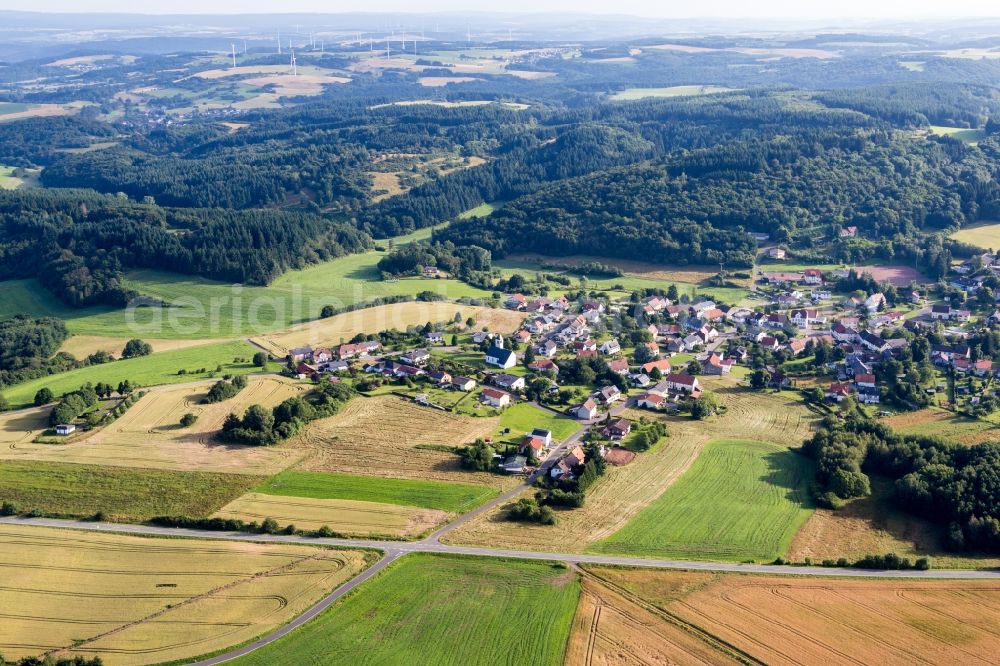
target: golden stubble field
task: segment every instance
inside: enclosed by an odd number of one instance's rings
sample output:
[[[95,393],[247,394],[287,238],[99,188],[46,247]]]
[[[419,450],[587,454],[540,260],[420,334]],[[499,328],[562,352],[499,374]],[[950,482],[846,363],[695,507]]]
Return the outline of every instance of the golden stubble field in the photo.
[[[199,404],[212,382],[152,388],[120,418],[108,426],[66,444],[37,444],[18,430],[32,427],[29,415],[38,414],[42,424],[47,413],[31,412],[3,417],[6,422],[0,429],[3,445],[0,449],[0,460],[34,460],[188,471],[228,472],[246,474],[274,474],[298,460],[297,453],[287,447],[258,447],[223,444],[214,439],[229,412],[241,414],[253,403],[273,407],[289,397],[303,394],[309,387],[278,376],[261,376],[250,379],[248,386],[233,398],[224,402],[206,405]],[[193,413],[199,418],[194,425],[184,429],[178,423],[185,413]]]
[[[397,396],[377,396],[352,400],[337,416],[312,423],[302,434],[289,443],[289,447],[306,455],[300,467],[310,470],[409,479],[459,482],[502,487],[504,476],[467,472],[461,469],[456,455],[450,452],[416,448],[420,444],[455,446],[468,444],[495,431],[500,420],[495,417],[474,417],[458,415],[418,406]]]
[[[737,386],[735,380],[705,378],[704,383],[719,395],[728,410],[725,415],[704,421],[695,421],[685,416],[674,417],[636,410],[626,410],[623,416],[636,421],[643,416],[660,419],[667,424],[671,436],[656,449],[640,454],[632,464],[624,467],[611,467],[587,493],[586,503],[579,509],[557,511],[558,525],[548,526],[506,521],[502,506],[478,516],[448,534],[443,541],[454,544],[486,546],[500,542],[512,548],[531,550],[550,550],[555,540],[562,552],[582,552],[591,544],[616,532],[671,485],[690,468],[706,443],[715,439],[750,439],[797,447],[808,436],[816,418],[803,404],[796,393],[752,393]],[[535,491],[527,489],[522,496],[529,497]]]
[[[3,569],[0,603],[4,616],[0,626],[0,652],[8,659],[40,654],[100,656],[107,665],[140,665],[188,659],[247,641],[292,620],[337,586],[365,568],[365,554],[359,551],[340,551],[304,546],[180,539],[161,539],[0,524],[0,559]]]
[[[254,343],[266,349],[279,358],[284,357],[290,349],[303,346],[335,345],[349,340],[359,333],[371,333],[391,329],[406,330],[408,326],[421,325],[429,322],[451,321],[456,312],[460,313],[463,321],[470,317],[476,320],[476,330],[486,327],[491,331],[509,334],[519,327],[524,319],[524,314],[508,310],[461,305],[444,301],[428,302],[411,301],[362,309],[297,325],[283,331],[251,338]]]
[[[72,335],[60,346],[59,351],[68,353],[80,360],[99,351],[107,352],[120,359],[123,348],[130,338],[120,337],[85,335]],[[201,345],[223,342],[226,340],[221,339],[195,339],[191,340],[175,339],[144,339],[153,349],[155,353],[178,350]]]
[[[421,535],[452,516],[444,511],[365,501],[307,498],[249,493],[238,498],[217,512],[214,517],[241,519],[246,522],[261,522],[270,516],[283,527],[293,525],[299,529],[313,531],[325,525],[337,533],[365,537],[409,538]]]
[[[587,567],[599,580],[589,588],[592,606],[606,606],[596,615],[581,606],[570,642],[570,664],[675,663],[731,663],[733,656],[744,656],[744,660],[776,665],[793,664],[994,664],[1000,645],[1000,585],[995,581],[933,581],[772,576]],[[686,626],[708,647],[714,643],[719,649],[709,659],[691,659],[686,644],[673,640],[676,626]],[[620,628],[616,616],[634,614],[638,606],[659,620],[641,630],[632,623]],[[665,655],[667,660],[629,659],[628,655]],[[592,633],[598,636],[588,657],[585,647]]]

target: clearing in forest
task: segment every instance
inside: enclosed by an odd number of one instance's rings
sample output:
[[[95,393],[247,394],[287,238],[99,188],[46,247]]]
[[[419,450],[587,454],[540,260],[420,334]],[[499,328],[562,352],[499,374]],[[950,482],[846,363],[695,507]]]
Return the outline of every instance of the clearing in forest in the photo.
[[[0,559],[4,564],[4,583],[0,591],[0,606],[5,609],[0,628],[0,651],[9,660],[51,652],[58,656],[99,656],[108,666],[154,664],[189,659],[242,643],[292,621],[325,594],[365,568],[365,554],[359,551],[342,551],[306,546],[206,540],[152,538],[0,524]]]

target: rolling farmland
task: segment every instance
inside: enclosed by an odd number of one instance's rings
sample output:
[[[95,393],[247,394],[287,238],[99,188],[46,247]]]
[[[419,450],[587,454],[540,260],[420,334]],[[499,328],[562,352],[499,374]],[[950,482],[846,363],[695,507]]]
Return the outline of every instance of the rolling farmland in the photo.
[[[291,448],[301,450],[308,456],[299,467],[313,471],[337,472],[355,475],[479,484],[499,488],[503,482],[512,483],[509,478],[483,473],[466,472],[460,468],[457,456],[450,452],[415,447],[421,444],[453,446],[464,445],[493,432],[499,423],[496,417],[467,417],[418,406],[397,396],[379,396],[352,400],[338,415],[309,424],[303,433],[288,443]]]
[[[1000,590],[994,581],[905,581],[779,577],[586,567],[588,571],[622,593],[667,614],[675,622],[694,626],[711,640],[723,641],[752,659],[769,664],[880,664],[893,665],[963,663],[993,663],[1000,644]],[[651,642],[645,634],[617,634],[626,645],[610,653],[648,651]],[[618,610],[616,597],[597,595]],[[606,613],[602,612],[597,625],[598,636]],[[599,641],[597,655],[609,654]],[[597,658],[577,663],[610,663]],[[723,661],[724,653],[707,663]]]
[[[528,664],[557,666],[563,663],[563,656],[580,592],[576,573],[542,563],[422,554],[411,554],[400,560],[304,626],[276,642],[233,662],[240,666],[327,663],[336,655],[336,662],[362,665],[411,663],[462,666],[474,664]]]
[[[5,391],[4,396],[13,406],[26,406],[32,404],[33,397],[40,388],[47,387],[56,395],[79,389],[85,383],[105,382],[117,386],[122,380],[129,380],[133,385],[144,386],[184,383],[223,374],[245,374],[261,370],[248,362],[256,349],[241,340],[222,343],[204,345],[84,367],[40,378],[19,384]],[[234,362],[235,358],[247,359],[240,362]],[[177,374],[181,369],[186,370],[186,374]],[[216,372],[218,366],[222,367],[222,371]],[[206,372],[196,372],[202,369]]]
[[[322,499],[279,496],[253,492],[238,498],[215,513],[213,517],[240,519],[244,521],[261,523],[267,518],[272,518],[283,528],[292,525],[301,530],[313,531],[325,526],[339,534],[362,537],[408,538],[417,536],[448,519],[450,514],[442,511],[363,501],[340,499]]]
[[[142,522],[161,515],[197,517],[205,517],[259,484],[262,479],[256,476],[202,472],[184,472],[34,461],[0,461],[0,501],[12,501],[22,511],[38,510],[44,515],[72,518],[88,518],[102,511],[108,520],[124,522]]]
[[[784,555],[794,534],[812,513],[809,485],[813,477],[812,464],[802,456],[782,447],[760,442],[736,440],[720,440],[709,443],[691,469],[620,531],[593,547],[595,552],[697,559],[746,560],[765,561]]]
[[[506,521],[502,519],[503,508],[497,508],[474,518],[448,534],[444,540],[455,545],[491,545],[502,542],[513,548],[544,551],[550,549],[557,533],[561,551],[581,552],[593,543],[609,537],[622,528],[680,478],[696,460],[707,442],[714,439],[750,439],[773,442],[788,446],[800,444],[808,435],[816,418],[792,393],[766,394],[752,393],[736,386],[732,379],[706,379],[707,386],[719,396],[729,409],[725,415],[705,421],[694,421],[687,417],[656,415],[644,411],[626,410],[623,416],[637,421],[642,416],[661,419],[667,426],[671,434],[663,444],[650,451],[642,453],[633,464],[623,467],[613,467],[588,491],[586,504],[577,510],[557,510],[558,526],[553,527]],[[522,495],[529,498],[534,492],[529,490]]]
[[[462,322],[471,317],[477,321],[477,328],[487,327],[494,331],[509,333],[516,329],[524,319],[524,314],[505,310],[460,305],[443,301],[427,302],[416,301],[385,305],[362,309],[294,326],[287,330],[255,337],[253,341],[276,356],[284,356],[290,348],[309,345],[334,345],[348,341],[359,333],[371,333],[390,329],[405,330],[411,326],[424,324],[428,322],[451,321],[456,313],[460,313]]]
[[[286,447],[258,447],[226,444],[213,440],[230,412],[242,414],[252,403],[271,408],[289,397],[303,394],[309,387],[278,376],[262,376],[250,379],[247,387],[230,400],[213,404],[200,404],[211,384],[159,387],[149,391],[121,417],[107,426],[66,444],[38,444],[22,440],[0,450],[0,459],[53,461],[174,470],[229,472],[248,474],[272,474],[295,462],[300,456]],[[187,412],[199,417],[195,425],[185,428],[180,426],[179,421]],[[19,428],[16,420],[7,427]]]
[[[988,421],[965,417],[937,407],[930,407],[912,412],[904,412],[882,420],[900,434],[941,437],[961,444],[972,445],[987,441],[996,441],[1000,432],[1000,425]]]
[[[79,533],[54,529],[0,525],[0,558],[3,562],[5,584],[0,589],[0,607],[4,608],[4,621],[0,623],[0,651],[9,659],[42,654],[100,656],[108,666],[152,664],[191,658],[246,641],[292,620],[328,591],[365,568],[365,555],[358,551],[337,551],[312,547]]]
[[[1000,249],[1000,223],[985,223],[964,228],[952,234],[950,237],[955,240],[985,249]]]

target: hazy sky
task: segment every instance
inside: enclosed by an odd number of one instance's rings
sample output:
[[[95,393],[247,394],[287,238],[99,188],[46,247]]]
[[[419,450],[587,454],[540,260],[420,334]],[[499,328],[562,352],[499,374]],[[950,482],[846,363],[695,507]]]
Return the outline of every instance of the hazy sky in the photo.
[[[352,12],[493,11],[515,12],[564,11],[629,14],[662,17],[758,17],[796,19],[898,18],[903,20],[931,16],[963,17],[972,16],[1000,16],[1000,0],[841,0],[699,0],[516,0],[370,0],[363,2],[347,0],[144,0],[34,0],[29,3],[17,3],[16,8],[32,11],[87,11],[165,13],[278,13],[301,12]]]

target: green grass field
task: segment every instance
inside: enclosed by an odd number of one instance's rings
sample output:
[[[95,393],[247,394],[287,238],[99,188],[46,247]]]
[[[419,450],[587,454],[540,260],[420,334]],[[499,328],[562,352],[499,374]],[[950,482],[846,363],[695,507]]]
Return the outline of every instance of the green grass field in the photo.
[[[492,488],[464,484],[355,476],[344,474],[287,470],[269,479],[256,488],[255,492],[273,495],[325,499],[344,499],[420,507],[458,513],[468,511],[494,497],[498,493]]]
[[[560,441],[568,437],[580,427],[576,421],[566,416],[555,414],[547,410],[541,409],[529,403],[518,403],[504,410],[500,418],[500,428],[510,428],[512,437],[519,439],[523,435],[535,428],[541,428],[551,430],[554,441]]]
[[[785,448],[762,442],[735,440],[718,440],[709,443],[691,468],[672,486],[618,532],[593,547],[594,552],[613,554],[735,561],[768,561],[785,554],[795,533],[813,512],[809,489],[813,467],[807,459]]]
[[[240,666],[322,664],[352,664],[356,666],[394,664],[457,666],[506,664],[561,665],[581,589],[575,573],[543,563],[427,554],[408,554],[305,625],[277,641],[233,662]]]
[[[260,477],[224,473],[181,472],[32,461],[2,461],[0,465],[0,501],[12,501],[23,511],[37,510],[47,515],[70,518],[85,518],[102,510],[111,520],[141,522],[160,515],[206,517],[259,483]]]
[[[985,223],[965,228],[951,234],[950,238],[965,243],[985,249],[1000,249],[1000,223]]]
[[[610,96],[610,99],[617,101],[627,101],[655,97],[671,97],[704,95],[731,92],[735,89],[710,85],[683,85],[661,88],[629,88],[618,92]]]
[[[0,115],[4,115],[16,113],[21,113],[29,110],[33,106],[23,103],[18,103],[0,102]]]
[[[940,136],[949,136],[956,139],[971,145],[975,145],[986,136],[984,130],[941,126],[935,126],[931,125],[930,129],[933,134]]]
[[[35,394],[41,387],[47,387],[57,396],[77,389],[86,382],[94,383],[103,382],[115,385],[126,379],[135,385],[144,386],[190,382],[224,374],[246,374],[261,370],[250,363],[256,348],[243,341],[231,341],[156,353],[148,356],[85,367],[36,379],[16,385],[4,391],[3,395],[13,407],[25,406],[32,403]],[[245,358],[246,362],[234,363],[234,358]],[[186,374],[177,374],[180,369],[188,370]],[[206,369],[205,373],[195,373],[202,368]],[[217,373],[216,368],[221,365],[223,369]]]

